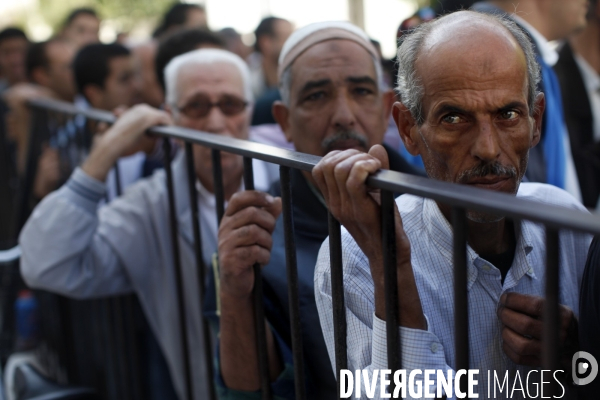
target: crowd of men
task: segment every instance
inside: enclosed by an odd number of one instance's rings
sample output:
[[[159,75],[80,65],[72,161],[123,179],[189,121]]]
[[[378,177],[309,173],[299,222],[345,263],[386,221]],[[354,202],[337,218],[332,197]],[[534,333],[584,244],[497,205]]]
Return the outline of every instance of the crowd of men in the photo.
[[[268,16],[257,26],[254,51],[245,46],[233,29],[210,32],[204,7],[179,3],[169,10],[150,41],[134,46],[98,43],[99,17],[92,9],[78,9],[68,17],[60,34],[42,43],[30,43],[23,32],[13,27],[0,31],[0,61],[2,108],[12,171],[17,178],[25,174],[32,117],[26,101],[44,96],[116,113],[116,124],[87,134],[89,147],[73,149],[74,136],[87,129],[86,121],[74,120],[43,144],[33,187],[35,209],[20,232],[21,272],[28,285],[75,298],[95,298],[135,292],[164,355],[178,398],[205,399],[213,386],[221,399],[261,398],[257,354],[253,265],[262,265],[269,379],[275,398],[294,398],[294,372],[280,183],[277,165],[253,160],[255,190],[244,190],[242,157],[223,152],[221,163],[226,211],[219,226],[210,150],[194,144],[193,149],[206,281],[198,279],[185,153],[173,142],[173,180],[178,231],[192,387],[186,388],[177,295],[177,286],[169,218],[169,198],[160,145],[145,130],[155,125],[173,125],[292,149],[323,158],[312,172],[290,171],[301,325],[307,398],[334,399],[337,393],[327,210],[341,222],[349,370],[387,370],[386,324],[379,196],[365,185],[369,176],[382,168],[475,187],[584,212],[593,212],[600,202],[600,3],[596,0],[519,0],[493,0],[433,19],[421,10],[401,27],[395,75],[391,77],[375,41],[352,23],[337,21],[314,23],[297,29],[287,20]],[[541,368],[546,246],[544,228],[537,224],[469,210],[467,261],[469,309],[470,369],[526,374]],[[398,196],[395,205],[399,323],[403,369],[455,369],[451,210],[444,204],[407,194]],[[599,243],[588,234],[560,231],[560,345],[565,393],[575,398],[597,393],[600,381],[580,389],[571,383],[571,356],[582,349],[600,359]],[[217,340],[210,354],[206,353],[202,316],[210,321]],[[485,399],[488,375],[482,372],[479,396]],[[214,362],[214,382],[206,381],[208,360]],[[540,384],[540,376],[527,384]]]

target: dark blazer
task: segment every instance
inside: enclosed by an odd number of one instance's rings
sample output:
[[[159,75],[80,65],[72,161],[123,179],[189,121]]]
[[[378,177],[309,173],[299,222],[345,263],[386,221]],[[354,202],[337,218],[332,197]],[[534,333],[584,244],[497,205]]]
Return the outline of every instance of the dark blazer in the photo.
[[[593,128],[594,118],[584,81],[578,65],[575,60],[571,46],[567,42],[559,52],[560,58],[554,68],[560,83],[566,124],[569,132],[571,149],[581,189],[583,204],[587,207],[596,207],[600,194],[600,142],[594,143],[594,137]]]

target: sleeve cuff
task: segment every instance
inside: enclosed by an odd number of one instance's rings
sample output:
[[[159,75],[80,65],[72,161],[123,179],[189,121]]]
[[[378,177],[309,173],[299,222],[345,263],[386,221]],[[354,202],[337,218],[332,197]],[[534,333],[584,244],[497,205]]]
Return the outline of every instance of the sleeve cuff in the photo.
[[[95,179],[86,174],[82,169],[77,167],[65,185],[65,190],[69,199],[79,206],[90,212],[95,213],[97,209],[99,201],[104,198],[106,191],[106,184]]]
[[[402,368],[407,370],[420,369],[440,369],[445,370],[447,367],[445,356],[444,349],[440,341],[437,337],[430,329],[429,321],[427,321],[428,330],[424,330],[400,327],[400,331],[402,358]],[[373,313],[372,365],[374,369],[387,369],[388,365],[387,361],[386,322],[380,319]]]

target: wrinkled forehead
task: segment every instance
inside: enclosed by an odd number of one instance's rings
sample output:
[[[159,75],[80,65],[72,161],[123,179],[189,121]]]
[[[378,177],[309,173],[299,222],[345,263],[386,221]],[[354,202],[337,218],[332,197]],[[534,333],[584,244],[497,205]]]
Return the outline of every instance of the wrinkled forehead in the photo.
[[[323,79],[331,79],[337,82],[342,82],[347,78],[351,76],[367,76],[371,78],[376,82],[377,80],[375,65],[375,60],[364,47],[350,40],[342,39],[335,39],[317,43],[309,48],[297,57],[291,67],[292,75],[292,91],[296,90],[302,87],[309,81]]]
[[[178,99],[186,99],[196,94],[202,93],[212,97],[218,97],[224,95],[233,95],[245,100],[244,89],[244,83],[241,73],[237,67],[227,62],[216,62],[212,63],[200,63],[188,64],[181,67],[177,74],[176,91]]]

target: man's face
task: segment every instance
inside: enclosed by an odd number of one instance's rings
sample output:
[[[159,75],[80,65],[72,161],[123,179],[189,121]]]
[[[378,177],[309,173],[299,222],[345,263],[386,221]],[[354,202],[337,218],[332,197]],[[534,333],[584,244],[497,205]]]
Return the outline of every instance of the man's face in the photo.
[[[564,39],[575,31],[584,28],[586,24],[586,16],[588,8],[588,0],[544,0],[549,10],[549,15],[553,28],[553,37],[546,38],[550,40],[557,40]]]
[[[74,45],[78,49],[88,44],[97,43],[99,42],[99,35],[100,21],[94,16],[86,14],[81,14],[72,21],[63,31],[63,37]]]
[[[21,37],[15,37],[13,38],[5,39],[0,45],[0,71],[11,85],[20,82],[25,81],[26,77],[25,68],[25,59],[28,46],[28,41]]]
[[[72,62],[75,55],[75,48],[70,44],[63,42],[50,42],[46,48],[49,64],[47,71],[48,80],[48,87],[58,95],[63,100],[72,102],[76,92],[72,67]]]
[[[132,56],[121,56],[110,59],[108,63],[109,69],[109,75],[106,79],[102,90],[101,103],[98,107],[108,110],[112,110],[120,106],[124,105],[129,107],[137,103],[139,99],[139,80],[136,80],[134,64],[134,60]]]
[[[427,39],[416,64],[417,73],[424,85],[424,94],[422,104],[424,123],[419,127],[407,110],[399,103],[395,103],[393,113],[403,140],[411,153],[421,155],[428,175],[432,178],[512,194],[516,193],[527,166],[528,152],[539,140],[544,101],[542,95],[538,99],[538,110],[533,117],[529,115],[528,104],[527,75],[525,57],[515,41],[499,28],[501,34],[485,29],[479,31],[478,36],[473,35],[475,30],[466,34],[458,31],[454,41],[441,27]],[[471,213],[470,218],[476,220],[483,218]],[[464,49],[469,49],[467,58]]]
[[[290,90],[290,103],[288,108],[278,103],[274,108],[274,115],[285,133],[288,140],[293,142],[298,151],[320,156],[324,155],[333,150],[341,150],[353,148],[366,152],[372,145],[381,143],[387,124],[392,96],[391,92],[382,93],[379,88],[373,59],[363,47],[353,41],[345,40],[330,40],[312,46],[297,58],[291,67],[292,80]]]
[[[156,52],[156,43],[147,43],[139,46],[132,50],[135,59],[136,73],[139,84],[140,92],[140,100],[145,103],[158,108],[163,103],[163,92],[158,82],[154,66],[154,60]]]
[[[177,125],[193,129],[240,139],[247,139],[251,115],[251,108],[247,106],[239,107],[239,112],[227,115],[227,109],[225,112],[216,106],[211,107],[205,116],[192,116],[201,104],[233,103],[246,101],[242,76],[236,67],[227,63],[216,63],[197,66],[191,66],[183,67],[179,72],[177,80],[177,88],[178,98],[176,108],[180,111],[172,110],[173,106],[169,105]],[[201,182],[208,188],[212,188],[212,174],[211,153],[210,149],[200,146],[194,146],[194,155],[196,172]],[[223,179],[226,186],[234,179],[240,178],[243,171],[243,162],[241,157],[227,153],[222,153],[222,159]]]

